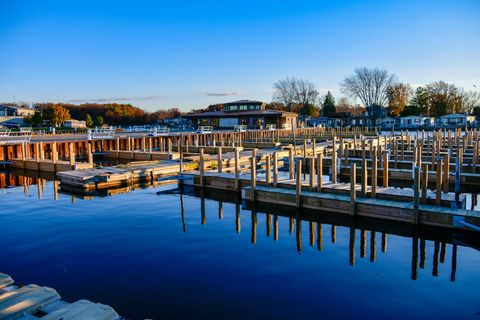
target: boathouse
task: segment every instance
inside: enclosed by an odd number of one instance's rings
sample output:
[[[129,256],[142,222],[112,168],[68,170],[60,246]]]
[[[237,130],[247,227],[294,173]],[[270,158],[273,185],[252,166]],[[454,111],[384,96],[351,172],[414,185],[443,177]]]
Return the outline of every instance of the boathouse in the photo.
[[[245,125],[250,129],[256,129],[265,128],[269,125],[273,125],[277,128],[290,128],[292,123],[295,128],[298,115],[294,113],[275,110],[265,110],[266,103],[260,101],[240,100],[223,104],[223,110],[219,111],[215,111],[198,113],[191,113],[181,116],[191,121],[194,126],[211,126],[215,128],[230,129],[238,125]]]

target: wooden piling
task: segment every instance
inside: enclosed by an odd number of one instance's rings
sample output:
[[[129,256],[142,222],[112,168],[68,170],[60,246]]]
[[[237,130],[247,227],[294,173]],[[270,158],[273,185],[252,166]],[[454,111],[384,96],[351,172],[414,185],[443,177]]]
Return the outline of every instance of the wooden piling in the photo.
[[[423,164],[422,166],[422,170],[421,189],[421,203],[426,205],[427,201],[428,181],[428,164]]]
[[[204,172],[205,168],[204,163],[204,149],[202,148],[200,148],[199,153],[200,161],[199,165],[200,179],[199,184],[200,182],[200,187],[203,187],[204,185]]]
[[[301,207],[301,197],[302,177],[302,161],[300,158],[297,162],[296,182],[296,207],[299,208]]]
[[[323,154],[321,153],[320,152],[317,156],[317,187],[316,187],[318,192],[321,192],[322,187],[323,169]]]
[[[415,166],[414,169],[414,183],[413,187],[414,195],[414,219],[413,223],[418,225],[419,219],[419,210],[420,184],[420,168]]]
[[[239,175],[240,177],[239,159],[239,150],[236,146],[235,151],[234,161],[235,169],[235,190],[238,191],[240,190],[240,186],[239,179],[240,181]]]
[[[377,159],[376,155],[372,158],[371,177],[371,197],[374,198],[376,197],[377,183]]]
[[[217,155],[217,159],[218,173],[222,173],[223,169],[223,165],[222,152],[222,147],[220,146],[219,145]]]
[[[355,211],[356,193],[356,165],[357,164],[353,163],[350,166],[350,205],[351,215],[355,215]]]
[[[436,205],[440,206],[441,204],[442,181],[442,180],[443,161],[441,158],[437,160],[436,173],[436,192],[435,205]]]
[[[274,152],[273,155],[273,186],[276,187],[278,182],[278,156],[277,152]]]

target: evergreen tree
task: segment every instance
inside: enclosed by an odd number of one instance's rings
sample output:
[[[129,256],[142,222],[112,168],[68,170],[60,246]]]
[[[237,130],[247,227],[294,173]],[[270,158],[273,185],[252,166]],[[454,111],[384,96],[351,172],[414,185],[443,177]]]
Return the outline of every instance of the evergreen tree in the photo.
[[[324,117],[330,113],[332,113],[336,112],[335,99],[329,90],[327,94],[325,97],[323,104],[322,113]]]
[[[43,118],[42,120],[42,116],[40,112],[35,112],[31,119],[31,121],[32,125],[37,126],[41,125]]]
[[[100,127],[104,124],[104,120],[102,116],[101,115],[97,115],[95,120],[95,124]]]
[[[89,128],[93,127],[93,123],[94,124],[91,116],[89,115],[91,114],[87,114],[86,117],[85,122],[86,120],[86,126]]]

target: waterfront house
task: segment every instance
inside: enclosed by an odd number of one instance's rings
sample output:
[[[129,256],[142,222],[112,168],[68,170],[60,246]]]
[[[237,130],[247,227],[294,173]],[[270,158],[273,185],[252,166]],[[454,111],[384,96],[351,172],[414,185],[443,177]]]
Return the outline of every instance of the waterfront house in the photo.
[[[434,125],[434,119],[435,118],[421,115],[419,116],[413,116],[401,117],[400,120],[400,127],[403,128],[409,128],[413,129],[416,128],[420,128],[433,127]]]
[[[215,128],[227,129],[231,129],[239,125],[243,125],[250,129],[264,128],[268,125],[275,125],[276,128],[290,128],[292,124],[296,128],[298,115],[294,113],[275,110],[265,110],[266,103],[260,101],[241,100],[223,104],[223,111],[216,111],[197,113],[191,113],[181,116],[184,118],[191,121],[194,126],[211,126]]]
[[[380,127],[383,129],[389,129],[396,128],[399,126],[400,122],[399,118],[393,117],[386,117],[379,120]]]
[[[471,116],[464,114],[460,114],[456,113],[458,114],[450,114],[440,117],[438,123],[440,126],[449,127],[461,127],[465,126],[474,125],[475,123],[475,116]]]

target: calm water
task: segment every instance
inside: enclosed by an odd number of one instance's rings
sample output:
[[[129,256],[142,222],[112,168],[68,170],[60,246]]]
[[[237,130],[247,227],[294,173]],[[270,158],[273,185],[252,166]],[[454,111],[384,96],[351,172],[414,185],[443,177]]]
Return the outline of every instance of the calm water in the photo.
[[[340,318],[409,318],[480,319],[480,255],[477,249],[459,244],[466,241],[462,234],[428,233],[427,240],[407,237],[412,228],[393,228],[379,225],[374,233],[361,223],[351,228],[339,221],[335,227],[323,220],[294,222],[288,214],[277,209],[264,213],[241,209],[239,204],[198,198],[192,195],[168,194],[163,193],[177,186],[171,185],[138,190],[109,197],[77,198],[60,193],[54,201],[53,182],[47,182],[39,200],[39,193],[36,185],[0,189],[0,271],[9,274],[19,283],[32,283],[54,287],[67,302],[83,298],[111,305],[119,314],[132,319],[155,318],[263,319]],[[320,214],[304,213],[301,218],[307,220]],[[441,243],[458,237],[457,245]]]

